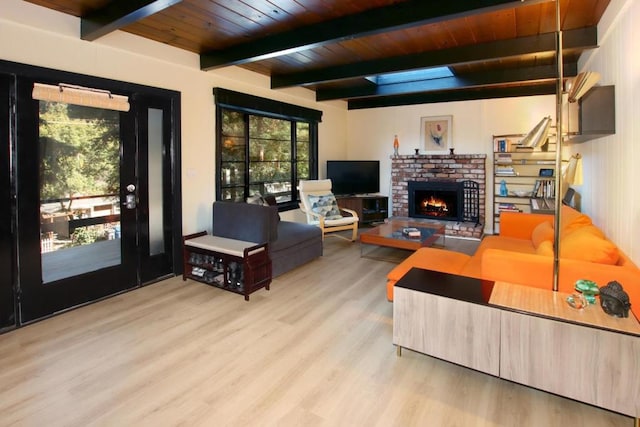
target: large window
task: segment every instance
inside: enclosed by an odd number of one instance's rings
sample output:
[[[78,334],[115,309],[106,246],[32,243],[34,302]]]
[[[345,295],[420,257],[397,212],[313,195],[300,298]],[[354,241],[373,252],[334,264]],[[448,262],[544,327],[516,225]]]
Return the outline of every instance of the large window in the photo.
[[[298,207],[296,186],[299,179],[317,179],[317,126],[321,113],[317,111],[221,89],[215,89],[217,109],[217,200],[244,201],[253,195],[273,196],[280,207]]]

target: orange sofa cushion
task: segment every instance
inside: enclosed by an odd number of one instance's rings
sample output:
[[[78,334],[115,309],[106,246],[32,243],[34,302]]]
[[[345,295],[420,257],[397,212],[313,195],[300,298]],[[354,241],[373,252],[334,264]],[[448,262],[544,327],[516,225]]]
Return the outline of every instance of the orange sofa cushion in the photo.
[[[592,225],[592,222],[590,217],[568,206],[562,205],[561,215],[560,222],[561,233],[561,237],[579,228]]]
[[[582,225],[561,236],[560,245],[560,258],[579,260],[602,264],[617,265],[620,258],[620,254],[616,245],[604,237],[604,234],[596,227],[592,225]],[[535,254],[552,257],[554,255],[553,240],[553,233],[549,239],[545,231],[541,230],[535,231],[532,235],[533,243],[536,247]],[[540,224],[541,229],[546,227]],[[499,249],[506,249],[502,247]]]
[[[536,249],[536,253],[539,255],[547,256],[551,257],[554,255],[553,242],[551,241],[546,240],[546,241],[541,242],[539,246]]]
[[[530,240],[534,228],[543,222],[549,222],[554,220],[554,216],[547,214],[524,213],[516,212],[500,212],[500,237],[509,237]]]
[[[586,233],[598,238],[602,239],[606,239],[604,233],[598,228],[594,225],[590,224],[592,225],[587,225],[575,228],[571,231],[562,234],[561,238],[564,239],[569,235],[576,232],[579,233]]]
[[[561,238],[560,243],[560,258],[582,260],[602,264],[614,265],[618,263],[619,253],[617,246],[607,239],[599,236],[595,227],[591,226],[577,229]]]
[[[465,265],[460,274],[465,276],[477,278],[483,278],[482,265],[482,259],[484,252],[489,249],[499,249],[521,253],[535,253],[535,249],[529,239],[522,239],[510,237],[494,236],[485,236],[475,253]]]
[[[536,249],[540,246],[541,243],[547,241],[552,242],[554,239],[554,230],[551,222],[545,221],[535,227],[532,233],[531,238],[533,244]]]

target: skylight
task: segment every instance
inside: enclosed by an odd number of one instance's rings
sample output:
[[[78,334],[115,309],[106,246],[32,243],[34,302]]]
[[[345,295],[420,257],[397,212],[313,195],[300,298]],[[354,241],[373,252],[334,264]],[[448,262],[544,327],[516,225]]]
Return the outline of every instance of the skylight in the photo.
[[[453,74],[449,68],[450,67],[436,67],[434,68],[424,69],[401,72],[372,76],[367,79],[379,85],[384,85],[417,81],[431,80],[440,78],[453,77]]]

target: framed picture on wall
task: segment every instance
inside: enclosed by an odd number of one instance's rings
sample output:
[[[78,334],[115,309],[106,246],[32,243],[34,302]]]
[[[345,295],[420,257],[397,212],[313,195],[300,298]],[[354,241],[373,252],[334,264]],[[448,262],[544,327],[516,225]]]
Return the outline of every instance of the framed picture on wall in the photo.
[[[452,115],[448,115],[444,116],[437,116],[421,117],[421,134],[422,150],[427,153],[434,154],[443,154],[447,153],[452,143]]]

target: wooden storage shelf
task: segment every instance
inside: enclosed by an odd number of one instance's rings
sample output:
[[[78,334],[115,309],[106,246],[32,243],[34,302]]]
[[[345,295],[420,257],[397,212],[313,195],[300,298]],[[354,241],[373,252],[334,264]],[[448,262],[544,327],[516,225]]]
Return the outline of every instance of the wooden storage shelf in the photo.
[[[512,134],[510,135],[497,135],[493,137],[494,151],[493,165],[494,169],[493,178],[493,232],[498,235],[499,227],[500,205],[512,207],[514,209],[502,209],[502,211],[515,212],[532,212],[531,199],[536,198],[536,194],[532,194],[537,181],[541,180],[541,185],[545,186],[545,181],[553,182],[556,178],[556,154],[555,149],[556,145],[552,140],[556,137],[551,135],[547,147],[549,151],[543,151],[539,148],[529,151],[518,151],[513,148],[521,140],[524,135]],[[553,191],[555,186],[546,185],[544,189],[544,197],[553,197],[548,191]],[[553,170],[553,176],[540,176],[540,169],[549,169]],[[503,179],[507,187],[508,195],[500,195],[500,189]],[[515,191],[525,191],[525,195],[514,194]],[[504,146],[504,151],[498,151]],[[501,141],[505,141],[504,145]]]
[[[359,215],[359,224],[369,224],[375,222],[383,222],[388,216],[388,197],[384,196],[367,195],[365,196],[338,196],[337,199],[338,205],[343,208],[354,210]]]
[[[263,287],[268,291],[272,278],[272,268],[268,243],[258,244],[214,236],[210,236],[205,232],[183,236],[183,280],[192,279],[231,292],[243,295],[247,302],[250,294]]]

